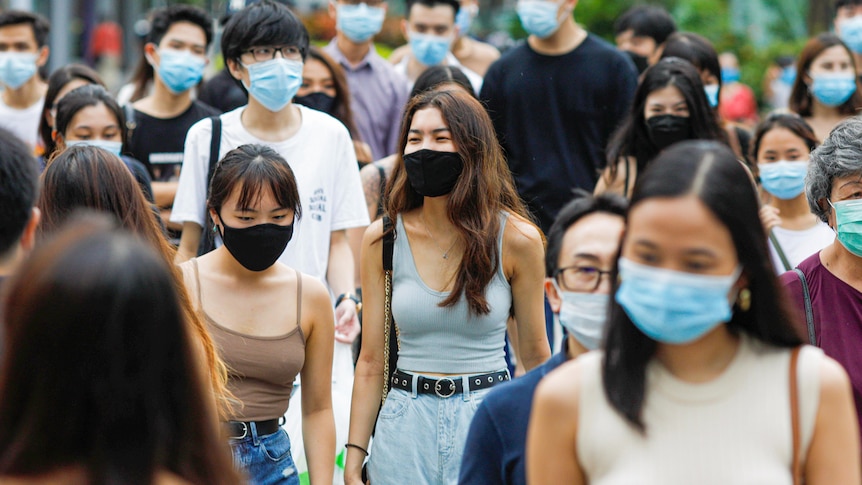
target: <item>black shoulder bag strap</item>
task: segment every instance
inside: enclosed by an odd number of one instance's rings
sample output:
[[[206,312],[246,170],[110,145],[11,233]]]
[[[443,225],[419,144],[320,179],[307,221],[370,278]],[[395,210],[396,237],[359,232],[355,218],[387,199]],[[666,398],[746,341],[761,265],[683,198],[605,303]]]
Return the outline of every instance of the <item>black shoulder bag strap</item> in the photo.
[[[383,220],[382,261],[384,273],[385,298],[384,307],[384,379],[381,401],[382,406],[389,391],[392,377],[397,367],[397,361],[399,348],[397,326],[391,312],[394,241],[395,236],[391,219],[385,214]]]
[[[222,134],[221,117],[217,115],[210,117],[212,125],[212,131],[207,174],[205,184],[205,194],[209,194],[209,189],[212,178],[219,159],[220,143]],[[205,213],[203,227],[197,255],[200,256],[209,252],[215,248],[215,240],[213,232],[213,224],[211,218]]]
[[[816,340],[814,324],[814,318],[810,295],[809,289],[806,278],[802,270],[796,267],[793,271],[796,273],[800,280],[803,292],[803,296],[806,320],[809,342],[812,345],[816,345]]]

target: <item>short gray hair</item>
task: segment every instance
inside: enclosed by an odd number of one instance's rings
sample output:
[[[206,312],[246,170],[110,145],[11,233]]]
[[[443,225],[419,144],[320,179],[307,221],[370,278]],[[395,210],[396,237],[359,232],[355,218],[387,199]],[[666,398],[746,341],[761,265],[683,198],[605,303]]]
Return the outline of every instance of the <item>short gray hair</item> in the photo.
[[[811,211],[825,223],[830,212],[829,207],[821,207],[817,201],[830,198],[835,179],[853,175],[862,175],[862,119],[855,116],[842,122],[835,127],[821,145],[811,153],[809,167],[805,181],[807,198]]]

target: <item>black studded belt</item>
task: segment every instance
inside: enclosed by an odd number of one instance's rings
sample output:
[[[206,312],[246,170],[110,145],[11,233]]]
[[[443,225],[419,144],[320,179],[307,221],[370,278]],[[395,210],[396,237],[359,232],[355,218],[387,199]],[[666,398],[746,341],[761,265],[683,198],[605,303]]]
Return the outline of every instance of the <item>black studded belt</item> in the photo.
[[[423,394],[434,394],[442,398],[447,398],[464,392],[463,379],[467,381],[468,390],[475,391],[490,388],[498,384],[510,380],[508,371],[501,371],[464,377],[458,376],[434,378],[408,373],[397,369],[392,378],[392,387],[411,392],[413,391],[413,379],[417,380],[417,392]]]

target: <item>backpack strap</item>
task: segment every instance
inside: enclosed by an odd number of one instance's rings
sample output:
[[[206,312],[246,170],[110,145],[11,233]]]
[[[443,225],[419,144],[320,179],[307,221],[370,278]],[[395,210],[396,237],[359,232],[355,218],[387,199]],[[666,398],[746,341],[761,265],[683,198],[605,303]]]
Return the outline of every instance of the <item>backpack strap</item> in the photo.
[[[208,172],[206,182],[206,192],[208,193],[211,180],[219,159],[220,142],[222,134],[221,121],[219,114],[214,116],[210,117],[212,124],[212,132],[210,148],[210,153],[208,167]]]
[[[125,124],[127,131],[127,139],[130,140],[136,128],[136,120],[135,111],[131,103],[127,103],[123,106],[123,110],[125,118]]]
[[[806,320],[809,342],[812,345],[816,345],[816,340],[814,324],[814,318],[809,289],[806,278],[803,271],[798,268],[794,268],[794,272],[796,273],[800,280],[803,292],[803,296]]]

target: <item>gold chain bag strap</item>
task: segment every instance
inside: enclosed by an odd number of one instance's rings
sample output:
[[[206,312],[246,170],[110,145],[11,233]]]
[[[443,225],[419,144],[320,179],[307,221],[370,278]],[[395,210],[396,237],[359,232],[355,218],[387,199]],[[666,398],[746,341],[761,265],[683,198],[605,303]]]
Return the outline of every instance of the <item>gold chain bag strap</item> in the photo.
[[[392,315],[391,307],[392,299],[392,276],[394,245],[395,236],[391,219],[384,214],[383,219],[383,259],[385,300],[384,305],[384,356],[383,389],[381,399],[381,408],[385,401],[391,386],[392,375],[397,367],[397,360],[400,347],[397,326]]]
[[[800,459],[800,454],[801,442],[800,433],[797,372],[798,357],[802,346],[793,349],[791,354],[790,363],[790,380],[789,382],[790,396],[792,443],[792,456],[791,469],[794,485],[803,485],[803,480]]]

